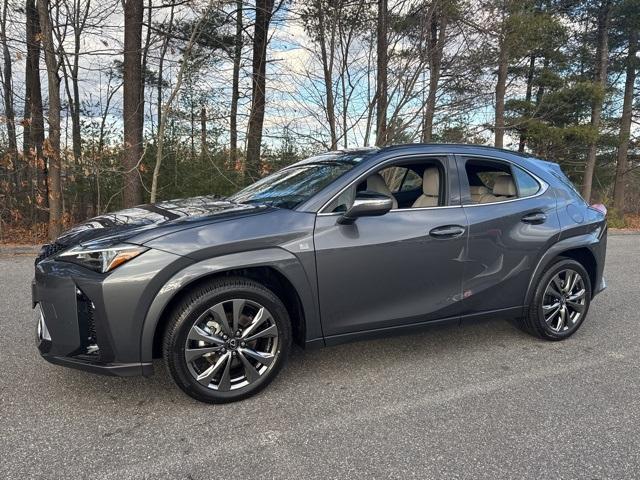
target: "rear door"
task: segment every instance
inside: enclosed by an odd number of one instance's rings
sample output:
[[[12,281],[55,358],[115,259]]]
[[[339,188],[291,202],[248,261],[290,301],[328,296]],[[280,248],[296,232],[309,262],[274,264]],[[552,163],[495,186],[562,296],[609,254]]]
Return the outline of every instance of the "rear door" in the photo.
[[[446,196],[440,206],[427,208],[397,208],[380,217],[361,217],[351,225],[341,225],[337,223],[340,213],[322,212],[317,216],[314,237],[323,331],[326,337],[374,329],[403,326],[448,317],[458,318],[463,268],[462,260],[467,239],[465,214],[459,203],[458,177],[450,174],[450,167],[456,173],[454,160],[446,157],[425,157],[426,161],[437,162],[441,169],[440,183],[445,187]],[[352,187],[357,185],[380,167],[357,180]]]
[[[469,226],[469,241],[463,277],[463,315],[502,310],[516,309],[522,306],[529,281],[541,255],[558,237],[560,230],[556,209],[556,200],[553,192],[543,181],[524,169],[504,159],[468,156],[456,156],[461,182],[462,201]],[[493,176],[511,175],[515,189],[512,196],[505,196],[503,181],[498,189],[490,183]],[[470,184],[490,193],[472,198],[469,188]],[[478,185],[479,180],[483,182],[482,186]]]

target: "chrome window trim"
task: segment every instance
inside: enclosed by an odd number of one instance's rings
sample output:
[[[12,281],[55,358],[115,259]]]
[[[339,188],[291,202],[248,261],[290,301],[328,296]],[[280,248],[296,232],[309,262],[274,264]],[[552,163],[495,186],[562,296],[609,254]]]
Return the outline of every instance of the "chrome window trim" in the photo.
[[[483,155],[481,156],[465,154],[455,154],[459,157],[492,160],[509,164],[510,167],[520,168],[536,180],[540,187],[540,188],[535,194],[524,197],[520,197],[502,201],[483,203],[472,203],[466,204],[463,199],[462,207],[477,207],[495,205],[530,199],[543,195],[549,189],[549,184],[528,169],[509,160],[487,155]],[[464,173],[466,176],[466,169]],[[468,176],[467,178],[467,185],[468,183]],[[514,176],[514,183],[516,181]]]
[[[409,160],[416,157],[425,158],[436,158],[440,160],[444,157],[448,159],[453,155],[449,153],[432,153],[428,154],[413,154],[392,158],[371,167],[360,175],[359,177],[340,190],[326,202],[322,206],[315,215],[322,216],[332,216],[345,214],[342,212],[323,212],[324,209],[336,198],[353,185],[358,183],[362,178],[367,176],[370,172],[384,168],[389,164],[398,161]],[[397,209],[390,210],[387,214],[396,211],[404,211],[411,210],[411,211],[428,209],[431,210],[437,208],[458,208],[463,206],[461,205],[452,205],[448,206],[424,207]],[[446,171],[446,166],[442,165],[445,169],[445,178],[448,178]]]

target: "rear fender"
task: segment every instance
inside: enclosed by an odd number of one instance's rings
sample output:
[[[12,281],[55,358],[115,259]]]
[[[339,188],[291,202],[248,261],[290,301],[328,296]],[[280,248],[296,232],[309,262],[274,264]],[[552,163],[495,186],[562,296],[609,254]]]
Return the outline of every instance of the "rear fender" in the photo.
[[[542,256],[538,263],[530,280],[525,298],[525,307],[531,303],[539,280],[548,266],[552,263],[555,258],[571,250],[579,248],[588,248],[595,257],[597,265],[597,275],[596,282],[600,282],[604,260],[601,256],[603,256],[604,247],[600,242],[606,242],[606,232],[602,233],[602,227],[599,227],[589,233],[566,238],[552,245]],[[597,284],[592,286],[595,291]]]

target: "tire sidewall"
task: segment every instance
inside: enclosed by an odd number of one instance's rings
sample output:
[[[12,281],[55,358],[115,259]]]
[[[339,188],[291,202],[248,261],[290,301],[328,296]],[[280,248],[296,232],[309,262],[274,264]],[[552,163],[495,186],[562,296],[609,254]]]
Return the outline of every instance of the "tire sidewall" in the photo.
[[[194,299],[184,308],[176,319],[173,327],[170,331],[165,353],[167,359],[170,372],[179,387],[191,396],[199,400],[212,403],[224,403],[239,400],[257,393],[268,385],[273,379],[286,361],[290,348],[291,341],[290,324],[287,310],[275,294],[258,284],[254,285],[245,281],[238,282],[224,282],[218,287],[202,293]],[[208,388],[200,384],[193,376],[189,370],[184,355],[186,342],[190,329],[199,317],[209,308],[218,303],[237,298],[242,298],[254,301],[266,307],[271,314],[278,328],[278,344],[275,360],[267,371],[262,374],[258,380],[244,387],[226,392],[220,392]]]
[[[530,311],[533,315],[538,327],[546,338],[556,340],[562,340],[571,336],[579,329],[585,320],[589,310],[592,293],[591,281],[587,271],[580,263],[574,260],[566,258],[562,258],[547,269],[538,284],[534,298],[533,303],[530,307]],[[584,283],[586,291],[585,296],[585,309],[578,322],[573,328],[565,332],[555,332],[547,325],[542,308],[542,300],[547,287],[551,279],[559,272],[568,269],[573,270],[580,274]]]

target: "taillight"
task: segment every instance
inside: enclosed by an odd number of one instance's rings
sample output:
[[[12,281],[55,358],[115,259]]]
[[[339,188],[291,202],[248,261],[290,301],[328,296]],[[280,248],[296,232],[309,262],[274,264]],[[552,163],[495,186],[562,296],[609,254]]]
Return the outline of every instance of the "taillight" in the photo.
[[[590,209],[591,208],[598,211],[604,215],[605,217],[607,214],[607,209],[604,204],[599,203],[598,204],[594,204],[590,205]]]

